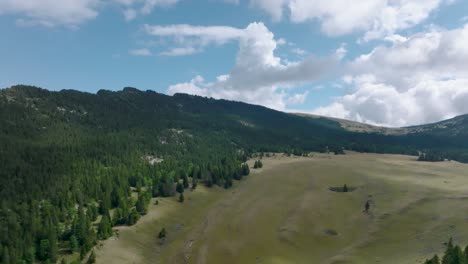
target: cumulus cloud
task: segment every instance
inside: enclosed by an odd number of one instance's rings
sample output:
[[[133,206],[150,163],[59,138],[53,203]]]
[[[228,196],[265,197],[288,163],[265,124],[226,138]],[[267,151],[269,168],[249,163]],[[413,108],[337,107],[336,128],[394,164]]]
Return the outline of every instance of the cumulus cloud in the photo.
[[[356,31],[365,32],[364,40],[369,40],[377,38],[381,38],[392,34],[396,31],[409,28],[422,22],[428,18],[431,13],[444,3],[450,3],[454,0],[363,0],[357,1],[337,0],[251,0],[251,5],[262,9],[272,16],[273,20],[278,20],[282,19],[285,13],[289,14],[289,18],[292,22],[299,23],[310,21],[318,21],[321,25],[322,31],[331,36],[341,35],[351,33]]]
[[[463,27],[451,30],[434,29],[430,31],[399,38],[389,46],[383,44],[373,49],[370,53],[360,56],[348,64],[349,75],[345,76],[344,82],[354,88],[350,93],[340,98],[328,106],[316,109],[314,113],[344,118],[381,125],[398,126],[405,126],[438,121],[458,115],[468,113],[468,59],[468,24]]]
[[[277,47],[277,43],[272,32],[262,23],[252,23],[244,29],[240,29],[228,27],[197,27],[185,25],[174,25],[162,27],[147,26],[148,33],[159,36],[167,36],[179,38],[188,37],[196,38],[205,45],[212,43],[224,43],[233,39],[239,43],[239,50],[236,57],[235,65],[229,73],[221,75],[211,82],[204,80],[200,75],[190,81],[169,86],[168,94],[185,93],[250,102],[281,110],[285,110],[288,105],[302,104],[309,93],[295,93],[291,90],[295,85],[312,82],[323,76],[338,60],[335,55],[325,58],[309,57],[301,61],[291,62],[284,62],[274,54]]]

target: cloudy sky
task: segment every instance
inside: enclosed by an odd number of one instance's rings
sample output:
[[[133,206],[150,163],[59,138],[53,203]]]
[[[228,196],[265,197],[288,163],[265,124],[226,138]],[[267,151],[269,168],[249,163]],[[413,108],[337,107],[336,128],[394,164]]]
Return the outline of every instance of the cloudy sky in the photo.
[[[53,90],[72,89],[93,92],[103,89],[118,90],[125,86],[171,94],[180,92],[253,103],[284,111],[313,113],[387,126],[405,126],[437,121],[468,112],[468,1],[462,0],[161,0],[0,0],[0,87],[8,87],[14,84],[30,84]]]

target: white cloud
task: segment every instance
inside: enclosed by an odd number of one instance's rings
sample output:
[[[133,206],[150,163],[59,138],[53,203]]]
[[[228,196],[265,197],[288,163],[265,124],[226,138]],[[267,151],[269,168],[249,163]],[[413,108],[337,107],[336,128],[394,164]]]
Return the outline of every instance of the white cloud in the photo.
[[[228,4],[230,4],[239,5],[240,1],[241,0],[221,0],[224,2]]]
[[[277,45],[281,46],[282,45],[288,44],[288,42],[283,38],[279,38],[277,41]]]
[[[308,93],[294,94],[291,90],[295,85],[312,82],[318,79],[331,67],[338,61],[334,55],[324,59],[310,57],[304,60],[295,62],[284,62],[274,54],[277,44],[273,34],[263,23],[251,23],[247,28],[241,29],[226,27],[196,27],[184,25],[175,25],[162,28],[157,26],[156,31],[148,30],[158,36],[185,37],[195,37],[206,43],[221,43],[231,40],[238,40],[239,48],[234,68],[227,74],[221,75],[213,82],[209,82],[198,76],[189,82],[176,84],[169,87],[168,94],[181,93],[188,93],[212,97],[243,101],[262,105],[284,111],[288,105],[303,103]]]
[[[450,0],[361,0],[357,1],[341,0],[251,0],[251,5],[262,9],[271,15],[274,20],[281,20],[285,13],[289,13],[289,19],[296,23],[301,23],[309,21],[318,21],[321,25],[322,31],[329,35],[333,36],[346,34],[358,31],[365,32],[364,40],[369,40],[377,38],[381,38],[392,34],[396,31],[409,28],[422,22],[428,18],[431,13],[435,10],[443,3],[450,3],[454,1]]]
[[[39,1],[35,0],[0,0],[0,15],[18,15],[22,18],[17,19],[17,24],[25,26],[26,25],[39,25],[49,27],[53,27],[57,25],[64,25],[70,27],[76,27],[82,23],[95,18],[98,14],[97,9],[100,3],[100,0],[63,0],[59,1],[53,0],[43,0]]]
[[[155,7],[169,7],[175,5],[180,0],[146,0],[142,8],[141,7],[141,12],[146,15],[151,13]]]
[[[194,54],[199,52],[200,51],[193,47],[175,47],[177,48],[172,48],[166,51],[160,53],[160,55],[167,56],[182,56]]]
[[[76,28],[86,22],[94,19],[98,16],[100,9],[111,6],[118,6],[122,7],[124,16],[127,21],[133,20],[137,15],[141,14],[146,15],[152,12],[155,7],[168,7],[176,4],[180,0],[0,0],[0,15],[13,15],[17,16],[17,24],[21,26],[39,26],[52,27],[63,26],[72,28]]]
[[[291,49],[291,52],[297,55],[305,55],[307,52],[305,50],[298,48],[295,48]]]
[[[123,11],[124,17],[126,21],[130,21],[136,18],[137,16],[137,11],[135,9],[131,8],[130,8],[128,9],[127,9]]]
[[[468,50],[468,24],[463,27],[452,30],[433,30],[401,38],[390,46],[380,45],[368,54],[361,55],[349,64],[348,69],[349,75],[344,77],[344,82],[354,88],[349,94],[339,98],[333,104],[315,110],[315,113],[383,125],[398,126],[405,126],[437,121],[458,115],[468,113]]]
[[[141,48],[143,49],[137,49],[131,50],[128,52],[132,55],[139,56],[152,56],[152,54],[150,50],[145,48]]]
[[[151,25],[145,24],[143,27],[144,31],[150,35],[160,37],[172,37],[182,41],[186,38],[194,37],[202,41],[202,43],[207,44],[214,42],[222,44],[228,41],[238,39],[244,35],[244,30],[236,28],[227,26],[195,26],[186,24],[168,25],[164,26],[158,25]]]

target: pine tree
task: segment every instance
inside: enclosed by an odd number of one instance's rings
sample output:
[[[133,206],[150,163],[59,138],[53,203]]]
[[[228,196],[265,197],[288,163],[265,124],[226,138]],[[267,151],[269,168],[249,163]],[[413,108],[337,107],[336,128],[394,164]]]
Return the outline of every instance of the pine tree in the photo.
[[[137,202],[136,203],[136,209],[141,215],[145,215],[147,213],[148,201],[146,193],[140,192],[142,193],[139,193]]]
[[[453,263],[460,264],[465,264],[465,257],[461,248],[457,245],[458,246],[455,246],[453,250],[453,254],[454,258]]]
[[[434,257],[430,259],[426,260],[424,264],[440,264],[440,261],[438,256],[436,255],[434,255]]]
[[[57,261],[58,253],[58,245],[57,236],[55,228],[51,228],[51,229],[49,232],[48,240],[49,242],[48,257],[51,261],[55,263]]]
[[[135,208],[133,208],[128,216],[127,221],[127,225],[131,225],[130,226],[134,224],[139,220],[140,216],[140,215]]]
[[[5,264],[10,264],[10,256],[8,247],[5,246],[3,250],[2,263]]]
[[[70,249],[72,253],[80,251],[79,250],[79,246],[78,241],[75,235],[72,235],[70,238]]]
[[[158,235],[158,238],[161,239],[166,238],[167,233],[166,235],[166,229],[164,228],[162,228]]]
[[[39,244],[39,248],[38,255],[39,259],[44,261],[48,259],[48,254],[50,246],[50,243],[48,239],[42,239]]]
[[[91,252],[87,262],[88,264],[92,264],[96,263],[96,256],[94,250],[92,251]]]
[[[192,190],[195,190],[197,186],[198,182],[199,181],[195,178],[192,178],[192,188],[191,186]]]
[[[107,215],[104,215],[101,220],[98,226],[98,230],[97,235],[99,239],[104,240],[102,239],[106,239],[111,236],[112,236],[113,230],[112,232],[112,227],[110,221],[110,220]]]
[[[259,166],[257,159],[254,163],[254,167],[252,168],[256,169],[260,167]]]
[[[246,176],[250,174],[250,170],[248,165],[246,164],[242,164],[241,168],[242,174],[242,175]]]
[[[185,188],[189,188],[189,181],[187,175],[184,173],[182,177],[183,181],[183,187]]]
[[[458,264],[456,263],[455,262],[455,254],[454,250],[453,241],[451,237],[448,243],[446,250],[442,260],[442,264]]]
[[[348,192],[348,188],[346,184],[344,184],[343,188],[343,192]]]
[[[465,248],[464,252],[465,260],[465,264],[468,264],[468,244]]]
[[[184,192],[184,187],[179,181],[176,186],[176,191],[180,194]]]

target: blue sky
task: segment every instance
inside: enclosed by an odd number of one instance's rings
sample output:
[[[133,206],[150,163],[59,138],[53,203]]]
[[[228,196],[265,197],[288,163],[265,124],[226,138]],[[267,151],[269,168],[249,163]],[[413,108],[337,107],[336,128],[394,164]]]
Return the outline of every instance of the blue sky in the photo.
[[[72,89],[95,92],[101,89],[118,90],[126,86],[172,94],[176,92],[183,92],[258,104],[284,111],[298,111],[345,118],[378,125],[403,126],[436,121],[468,112],[468,25],[468,1],[456,0],[363,0],[352,4],[344,0],[150,0],[45,0],[38,4],[37,0],[0,0],[0,88],[18,84],[30,84],[53,90]]]

